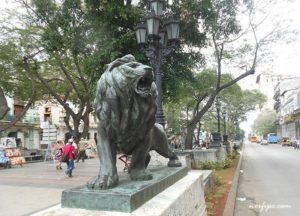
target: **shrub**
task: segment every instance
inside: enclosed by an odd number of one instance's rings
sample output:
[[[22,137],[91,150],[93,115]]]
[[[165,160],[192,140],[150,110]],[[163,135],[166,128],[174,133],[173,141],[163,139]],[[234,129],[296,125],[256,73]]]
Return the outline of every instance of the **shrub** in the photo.
[[[200,169],[205,170],[217,170],[226,169],[231,167],[233,163],[233,159],[234,160],[238,157],[239,153],[237,152],[233,152],[229,154],[228,154],[223,162],[220,162],[206,161],[202,163]]]

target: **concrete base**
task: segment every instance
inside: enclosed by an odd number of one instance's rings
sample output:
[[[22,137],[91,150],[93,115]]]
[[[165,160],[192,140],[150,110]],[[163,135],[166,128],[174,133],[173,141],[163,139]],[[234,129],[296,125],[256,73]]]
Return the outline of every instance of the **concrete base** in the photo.
[[[62,194],[62,207],[75,208],[80,208],[94,210],[121,211],[119,212],[131,212],[139,207],[159,193],[185,176],[188,171],[188,167],[167,167],[156,167],[148,170],[153,174],[153,179],[148,181],[132,181],[127,173],[124,175],[119,175],[119,185],[115,188],[104,190],[89,190],[86,186],[65,190]]]
[[[225,160],[226,156],[226,152],[222,146],[221,148],[217,149],[196,149],[190,150],[176,151],[176,154],[179,155],[189,155],[191,159],[191,165],[192,169],[200,169],[203,162],[211,161],[212,162],[222,162]]]
[[[139,215],[148,216],[168,216],[172,215],[201,216],[206,216],[206,209],[204,197],[203,179],[203,175],[201,171],[191,170],[187,175],[177,182],[148,201],[140,207],[131,213],[127,213],[107,211],[94,211],[82,209],[62,208],[58,205],[35,214],[32,216],[68,216],[70,215],[83,216],[87,215],[92,216],[141,216]]]

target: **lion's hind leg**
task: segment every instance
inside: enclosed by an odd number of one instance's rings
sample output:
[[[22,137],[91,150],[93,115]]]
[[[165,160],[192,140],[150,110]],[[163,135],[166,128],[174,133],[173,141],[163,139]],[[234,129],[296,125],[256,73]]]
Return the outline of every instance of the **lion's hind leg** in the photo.
[[[168,145],[168,143],[167,136],[162,126],[161,125],[156,123],[154,126],[152,133],[153,138],[152,141],[152,149],[154,150],[162,156],[168,158],[169,158],[168,166],[171,167],[178,167],[182,166],[182,165],[177,156],[174,152],[172,152]]]

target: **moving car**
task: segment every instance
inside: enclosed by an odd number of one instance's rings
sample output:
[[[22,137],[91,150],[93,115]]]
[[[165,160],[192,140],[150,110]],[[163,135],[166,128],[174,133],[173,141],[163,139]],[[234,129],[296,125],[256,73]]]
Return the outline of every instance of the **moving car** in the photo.
[[[290,141],[288,137],[283,137],[281,141],[282,146],[291,146],[291,145]]]
[[[249,141],[253,143],[257,143],[258,138],[256,137],[258,136],[253,135],[249,137]]]
[[[260,143],[262,145],[268,145],[269,144],[267,140],[263,139],[262,139]]]
[[[295,148],[293,149],[300,149],[300,140],[295,140],[292,142],[292,146]]]

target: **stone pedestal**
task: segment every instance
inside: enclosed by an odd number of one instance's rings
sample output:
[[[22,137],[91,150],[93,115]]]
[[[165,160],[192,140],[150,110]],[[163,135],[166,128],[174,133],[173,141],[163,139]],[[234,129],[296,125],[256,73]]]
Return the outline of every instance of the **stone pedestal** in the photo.
[[[204,197],[203,175],[201,171],[193,170],[189,171],[187,175],[177,182],[158,194],[131,213],[118,212],[110,211],[95,211],[83,209],[65,208],[61,208],[61,205],[58,205],[32,215],[33,216],[70,216],[68,215],[84,216],[88,215],[93,216],[155,216],[185,215],[192,216],[206,216],[206,209]],[[85,202],[85,199],[80,201]]]
[[[90,190],[85,186],[63,191],[62,196],[62,207],[75,208],[80,208],[94,210],[101,210],[112,211],[129,212],[133,211],[158,194],[170,186],[184,177],[188,171],[187,167],[165,167],[151,168],[150,171],[153,175],[153,179],[149,181],[131,181],[127,172],[119,176],[120,181],[118,186],[114,188],[105,190]]]
[[[210,149],[217,149],[221,148],[221,140],[222,142],[221,138],[221,134],[218,132],[213,132],[212,135],[213,141],[209,146]]]

